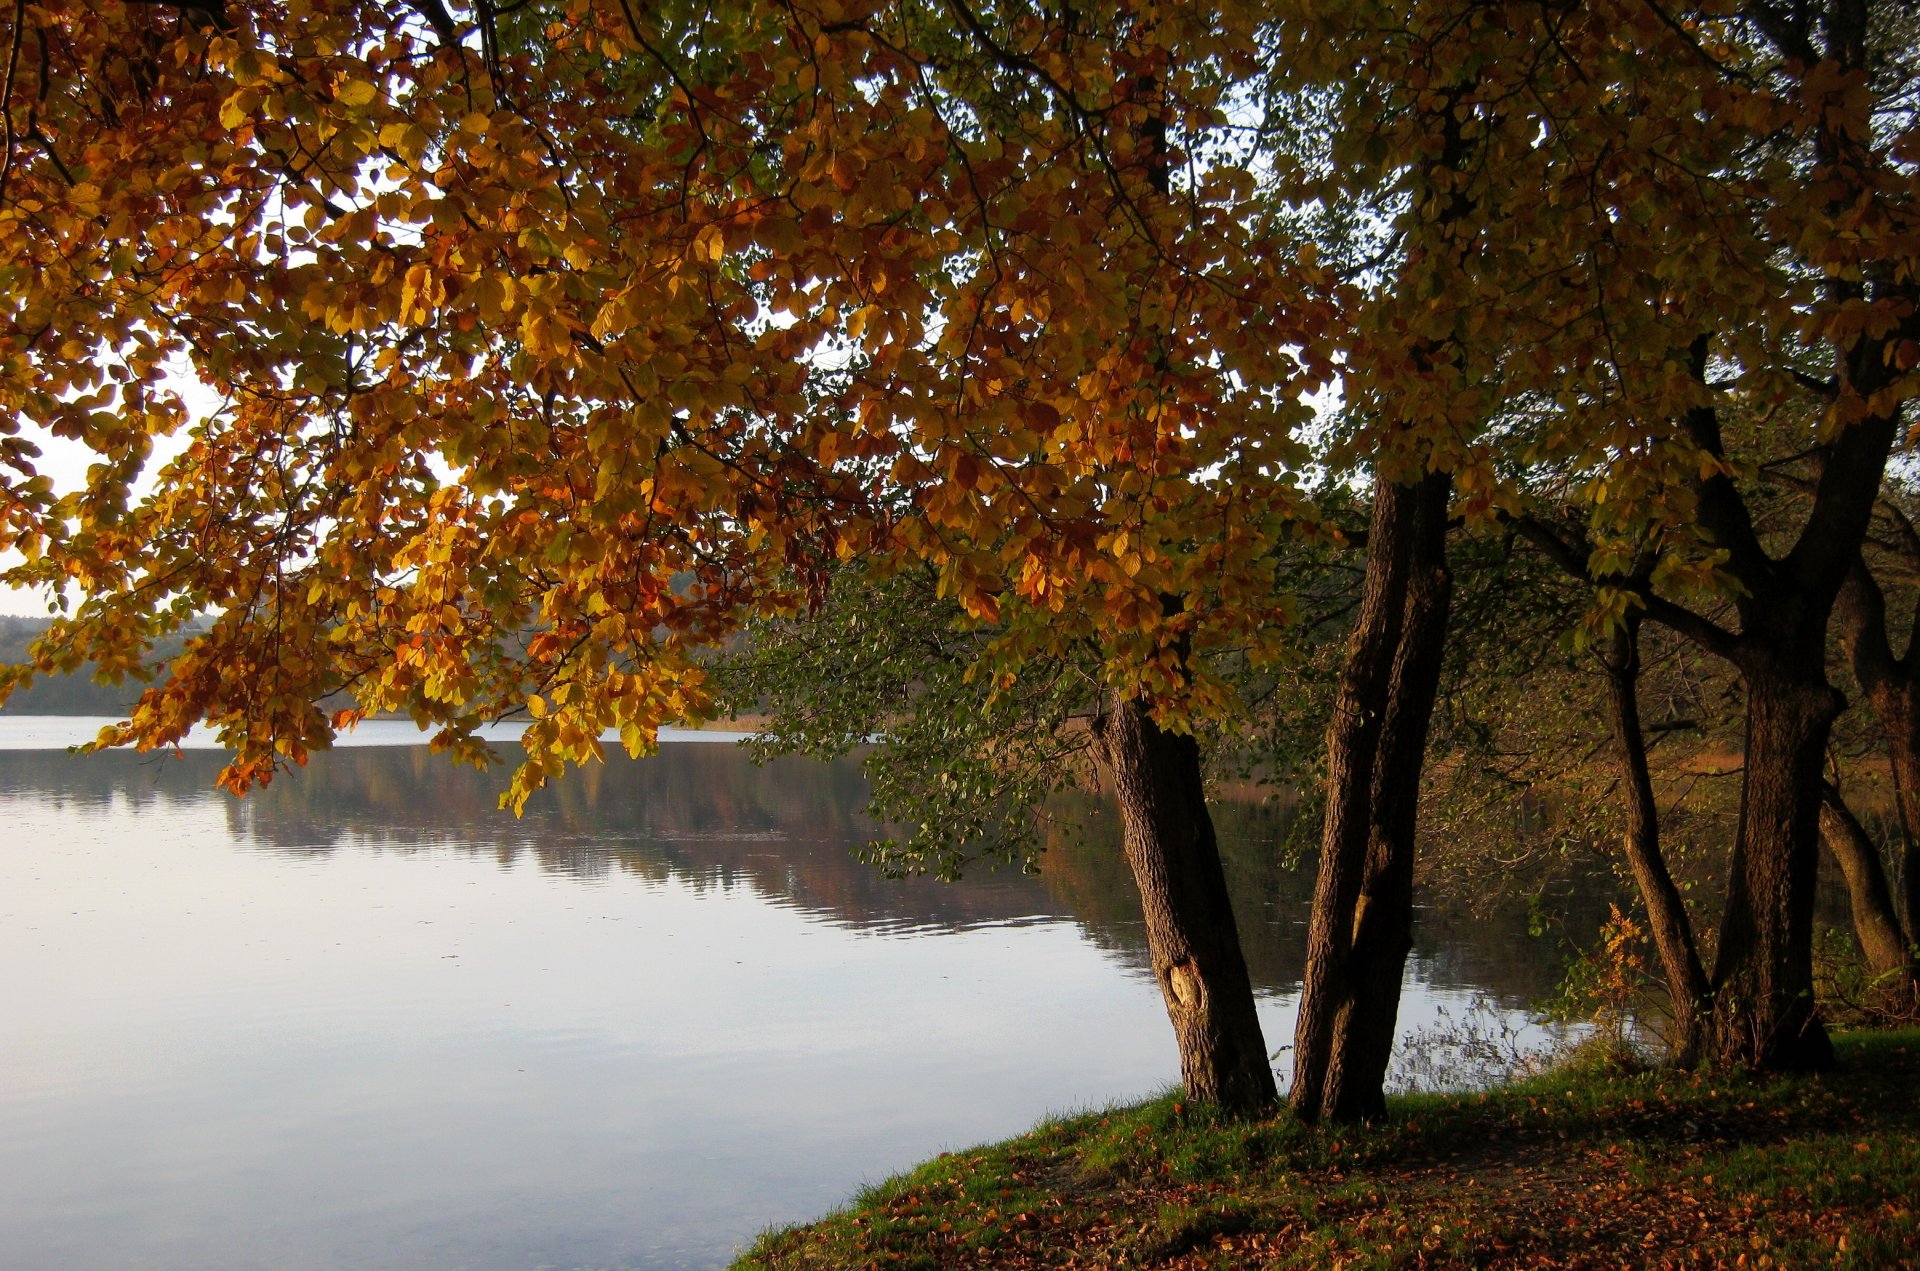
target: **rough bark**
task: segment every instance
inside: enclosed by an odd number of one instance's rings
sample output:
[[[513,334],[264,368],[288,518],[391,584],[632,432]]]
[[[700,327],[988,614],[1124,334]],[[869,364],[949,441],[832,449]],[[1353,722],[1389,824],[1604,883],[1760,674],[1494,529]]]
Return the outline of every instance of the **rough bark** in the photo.
[[[1405,614],[1415,494],[1411,487],[1382,480],[1375,485],[1368,530],[1368,552],[1360,610],[1350,637],[1327,736],[1326,802],[1320,858],[1308,930],[1307,960],[1295,1035],[1291,1107],[1301,1119],[1312,1122],[1328,1110],[1325,1098],[1337,1016],[1351,993],[1353,922],[1369,846],[1370,808],[1380,732],[1385,718],[1392,667]]]
[[[1839,867],[1848,888],[1853,926],[1863,952],[1874,975],[1903,979],[1902,992],[1912,996],[1916,970],[1911,944],[1898,919],[1877,843],[1854,815],[1835,786],[1830,781],[1824,785],[1821,818],[1822,837]]]
[[[1842,642],[1881,733],[1893,777],[1901,833],[1895,849],[1899,865],[1891,905],[1909,944],[1920,939],[1920,673],[1920,613],[1917,609],[1905,654],[1896,658],[1887,632],[1885,596],[1863,562],[1856,561],[1840,597],[1838,612]]]
[[[1842,703],[1815,663],[1811,674],[1789,675],[1769,666],[1743,667],[1747,691],[1747,723],[1742,804],[1713,979],[1712,1048],[1720,1062],[1776,1071],[1820,1070],[1832,1065],[1832,1048],[1813,997],[1812,937],[1823,763],[1830,727]]]
[[[1354,998],[1338,1022],[1325,1102],[1336,1121],[1372,1121],[1385,1118],[1384,1083],[1393,1045],[1406,958],[1412,947],[1413,889],[1418,803],[1432,712],[1437,694],[1451,603],[1452,581],[1445,559],[1446,515],[1450,478],[1435,474],[1421,484],[1406,597],[1406,614],[1396,655],[1373,786],[1373,814],[1366,870],[1354,919]]]
[[[1901,422],[1888,327],[1846,326],[1830,344],[1834,416],[1849,421],[1818,446],[1818,472],[1807,516],[1785,557],[1770,555],[1729,471],[1712,474],[1697,487],[1699,521],[1726,555],[1725,568],[1738,582],[1741,629],[1732,655],[1748,691],[1746,763],[1740,822],[1714,974],[1714,1047],[1720,1059],[1770,1069],[1805,1069],[1830,1065],[1831,1047],[1812,1000],[1811,948],[1813,891],[1818,856],[1822,751],[1842,701],[1825,677],[1828,630],[1841,587],[1858,557]],[[1826,0],[1789,17],[1770,5],[1749,9],[1756,23],[1805,76],[1864,73],[1869,63],[1869,4],[1864,0]],[[1871,189],[1881,162],[1871,148],[1868,97],[1822,113],[1812,138],[1817,173],[1824,176],[1830,214],[1841,219]],[[1828,306],[1911,304],[1913,283],[1876,264],[1856,276],[1834,271],[1823,286]],[[1716,457],[1723,455],[1714,407],[1702,404],[1683,420],[1697,443]],[[1706,337],[1695,344],[1692,373],[1706,384]]]
[[[1823,430],[1808,456],[1818,461],[1807,514],[1783,555],[1778,524],[1761,529],[1735,475],[1745,464],[1728,462],[1711,363],[1717,332],[1702,328],[1690,342],[1687,364],[1700,389],[1695,405],[1678,413],[1679,429],[1702,454],[1714,458],[1693,486],[1695,523],[1718,550],[1738,628],[1659,593],[1650,580],[1599,572],[1585,534],[1567,535],[1532,517],[1521,528],[1575,577],[1595,585],[1628,589],[1648,616],[1738,667],[1747,691],[1747,740],[1741,811],[1714,970],[1709,1046],[1714,1059],[1764,1068],[1809,1068],[1830,1063],[1832,1049],[1812,1003],[1811,918],[1818,853],[1822,748],[1841,703],[1824,672],[1829,626],[1841,585],[1858,558],[1908,399],[1899,391],[1894,322],[1836,323],[1828,347],[1832,375],[1821,388],[1837,427]],[[1741,11],[1778,48],[1784,68],[1807,88],[1816,77],[1867,75],[1870,57],[1868,0],[1825,0],[1809,6],[1750,5]],[[1824,112],[1813,130],[1814,166],[1837,222],[1870,196],[1887,168],[1872,143],[1871,94],[1858,94]],[[1912,314],[1920,289],[1887,258],[1857,273],[1832,270],[1823,287],[1826,305]]]
[[[1411,946],[1412,885],[1419,786],[1449,610],[1452,583],[1445,561],[1446,508],[1452,485],[1449,473],[1433,473],[1414,485],[1381,482],[1376,488],[1369,527],[1369,555],[1361,608],[1349,645],[1328,737],[1328,798],[1320,865],[1308,935],[1308,961],[1296,1031],[1292,1107],[1302,1120],[1366,1121],[1384,1115],[1384,1077],[1391,1050],[1406,956]]]
[[[1627,802],[1628,821],[1624,849],[1648,915],[1651,934],[1662,966],[1672,1020],[1667,1040],[1670,1057],[1676,1065],[1691,1066],[1699,1057],[1710,1001],[1710,985],[1697,949],[1694,931],[1681,894],[1668,869],[1661,846],[1658,808],[1652,783],[1637,694],[1640,669],[1638,615],[1631,615],[1613,636],[1604,663],[1608,678],[1611,731]]]
[[[1916,687],[1911,681],[1900,691],[1883,695],[1887,700],[1869,700],[1880,722],[1894,778],[1902,837],[1896,849],[1899,863],[1894,901],[1898,918],[1911,944],[1920,941],[1920,702],[1916,701]]]
[[[1097,722],[1096,733],[1105,770],[1113,786],[1124,825],[1124,849],[1140,893],[1151,960],[1175,1034],[1186,1093],[1239,1114],[1259,1113],[1276,1103],[1277,1092],[1236,927],[1212,821],[1207,810],[1198,748],[1194,738],[1163,731],[1154,721],[1145,702],[1124,700]]]

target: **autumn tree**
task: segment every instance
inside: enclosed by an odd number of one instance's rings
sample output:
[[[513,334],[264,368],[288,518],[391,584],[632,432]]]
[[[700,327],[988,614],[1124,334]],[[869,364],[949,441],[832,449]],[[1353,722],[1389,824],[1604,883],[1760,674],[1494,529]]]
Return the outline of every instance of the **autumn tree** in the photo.
[[[1127,848],[1149,909],[1154,959],[1195,1093],[1249,1109],[1272,1099],[1271,1077],[1229,925],[1191,729],[1233,708],[1213,657],[1262,658],[1288,619],[1273,548],[1314,525],[1295,484],[1310,393],[1329,379],[1338,313],[1297,234],[1258,199],[1262,158],[1234,116],[1267,51],[1260,7],[1105,6],[1100,12],[849,2],[640,7],[592,0],[502,6],[329,0],[225,6],[104,2],[23,6],[10,19],[0,266],[8,318],[0,353],[9,584],[47,588],[60,611],[31,668],[158,676],[106,744],[165,745],[203,721],[235,752],[222,780],[244,791],[372,710],[406,711],[457,757],[482,758],[481,724],[526,713],[516,804],[566,764],[598,758],[607,729],[643,753],[660,723],[711,709],[698,650],[724,642],[749,618],[816,608],[837,561],[930,569],[939,598],[995,632],[979,661],[987,682],[1060,649],[1082,650],[1101,689],[1100,748],[1128,814]],[[39,465],[35,440],[50,433],[91,452],[94,466],[68,487]],[[178,632],[185,652],[152,666],[155,642]]]
[[[1639,616],[1667,624],[1737,668],[1748,693],[1747,789],[1711,986],[1710,1050],[1719,1059],[1788,1067],[1822,1063],[1826,1046],[1811,1001],[1811,908],[1822,753],[1838,700],[1826,679],[1827,624],[1912,393],[1914,145],[1907,15],[1864,3],[1673,12],[1647,4],[1462,6],[1436,2],[1387,19],[1359,9],[1303,25],[1291,67],[1321,84],[1335,129],[1332,197],[1373,197],[1393,229],[1358,308],[1344,383],[1361,397],[1366,452],[1378,460],[1377,509],[1449,481],[1464,497],[1427,518],[1508,516],[1596,591],[1593,631],[1606,639]],[[1413,621],[1410,582],[1424,567],[1441,597],[1444,556],[1369,529],[1369,579],[1381,602],[1359,628],[1330,747],[1357,756],[1350,775],[1334,772],[1315,939],[1324,998],[1311,978],[1297,1049],[1310,1078],[1293,1092],[1302,1113],[1377,1114],[1373,1081],[1391,1012],[1390,974],[1363,972],[1360,933],[1377,926],[1386,949],[1403,944],[1405,851],[1394,847],[1415,787],[1381,773],[1392,719],[1423,720],[1422,691],[1395,699],[1395,647],[1399,630]],[[1791,533],[1760,525],[1743,485],[1756,458],[1730,447],[1732,415],[1763,412],[1810,393],[1822,405],[1794,447],[1819,470],[1801,522]],[[1346,1029],[1362,1076],[1350,1095],[1340,1071]]]
[[[1377,1115],[1408,938],[1417,801],[1451,592],[1450,527],[1506,515],[1595,588],[1601,628],[1633,608],[1734,661],[1751,696],[1746,805],[1713,984],[1717,1052],[1766,1065],[1818,1062],[1820,1034],[1805,992],[1818,760],[1837,700],[1824,675],[1825,630],[1912,385],[1913,140],[1899,12],[1849,0],[1814,8],[1422,3],[1409,12],[1126,3],[1090,8],[871,0],[635,6],[612,0],[446,5],[429,0],[284,0],[247,6],[49,0],[7,17],[0,203],[0,540],[9,584],[46,588],[61,613],[14,682],[83,664],[157,679],[105,744],[165,745],[204,721],[234,750],[227,785],[257,785],[372,709],[406,711],[457,757],[482,758],[481,724],[526,713],[515,803],[614,731],[638,754],[663,722],[712,709],[700,653],[759,617],[816,611],[848,561],[879,579],[921,570],[968,631],[977,682],[1007,691],[1044,661],[1084,666],[1098,704],[1091,736],[1125,813],[1159,978],[1194,1093],[1252,1109],[1274,1093],[1230,929],[1193,732],[1241,709],[1223,667],[1271,664],[1293,619],[1288,550],[1331,536],[1302,482],[1358,482],[1373,500],[1363,603],[1329,740],[1327,819],[1294,1101],[1305,1116]],[[1722,413],[1808,391],[1827,409],[1805,440],[1820,469],[1804,528],[1783,547],[1755,527]],[[89,453],[86,475],[63,484],[36,451],[49,434]],[[1327,427],[1312,400],[1339,376],[1349,427]],[[1732,596],[1738,627],[1715,622],[1701,598]]]
[[[1914,384],[1914,119],[1904,98],[1912,52],[1894,8],[1839,0],[1788,12],[1763,4],[1675,21],[1663,11],[1638,21],[1616,93],[1637,113],[1583,140],[1570,128],[1568,178],[1590,205],[1619,207],[1576,236],[1613,339],[1587,372],[1590,386],[1561,400],[1617,416],[1609,448],[1593,452],[1573,498],[1594,508],[1594,534],[1558,537],[1539,521],[1532,527],[1545,548],[1602,587],[1606,605],[1634,607],[1734,665],[1747,693],[1742,809],[1711,980],[1713,1054],[1763,1067],[1820,1066],[1829,1052],[1811,995],[1812,902],[1826,742],[1842,701],[1827,677],[1829,618],[1866,529]],[[1751,494],[1755,454],[1738,451],[1732,419],[1810,397],[1818,405],[1795,445],[1816,472],[1802,514],[1788,527],[1760,523]],[[1731,622],[1718,621],[1705,601],[1719,595],[1731,600]],[[1649,218],[1623,195],[1659,199],[1663,212]],[[1651,550],[1654,567],[1639,578],[1632,562]],[[1652,144],[1626,146],[1637,131]]]

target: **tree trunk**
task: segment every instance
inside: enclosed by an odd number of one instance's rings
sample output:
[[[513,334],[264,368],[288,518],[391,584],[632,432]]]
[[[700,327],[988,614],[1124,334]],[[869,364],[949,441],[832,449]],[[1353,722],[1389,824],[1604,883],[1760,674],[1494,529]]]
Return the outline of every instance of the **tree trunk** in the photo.
[[[1821,813],[1821,835],[1840,868],[1848,888],[1852,921],[1861,949],[1876,977],[1899,977],[1904,981],[1900,990],[1911,999],[1914,992],[1916,967],[1910,943],[1898,920],[1877,844],[1846,805],[1838,789],[1830,782],[1824,783]]]
[[[1276,1103],[1277,1092],[1236,927],[1212,821],[1207,810],[1197,742],[1191,737],[1164,732],[1153,720],[1144,701],[1125,700],[1095,724],[1098,749],[1114,788],[1124,827],[1124,848],[1140,893],[1152,965],[1173,1025],[1186,1093],[1239,1114],[1259,1113]]]
[[[1909,944],[1920,941],[1920,708],[1912,681],[1902,684],[1872,685],[1866,695],[1880,725],[1894,780],[1902,834],[1897,849],[1897,892],[1892,894],[1895,913]]]
[[[1292,1107],[1302,1120],[1368,1121],[1384,1116],[1384,1078],[1391,1052],[1406,956],[1411,946],[1412,887],[1419,786],[1450,604],[1451,580],[1445,561],[1446,512],[1452,477],[1433,472],[1414,486],[1382,482],[1376,488],[1369,528],[1369,556],[1360,615],[1353,630],[1329,734],[1328,800],[1319,873],[1309,928],[1308,962],[1296,1030]]]
[[[1920,699],[1920,683],[1916,682],[1916,660],[1920,658],[1920,606],[1916,611],[1904,655],[1896,657],[1888,633],[1885,595],[1863,560],[1856,559],[1841,591],[1837,608],[1843,645],[1881,732],[1894,781],[1901,833],[1896,848],[1897,869],[1891,903],[1904,936],[1903,946],[1920,940]]]
[[[1710,984],[1697,950],[1693,929],[1680,892],[1669,873],[1660,842],[1659,817],[1636,696],[1640,671],[1638,615],[1630,615],[1614,635],[1604,663],[1608,675],[1610,713],[1615,749],[1627,796],[1628,824],[1624,848],[1649,918],[1650,930],[1662,965],[1672,1016],[1671,1030],[1667,1039],[1670,1058],[1677,1066],[1690,1066],[1697,1061],[1710,1002]]]
[[[1713,979],[1712,1047],[1719,1061],[1767,1070],[1814,1070],[1831,1066],[1833,1050],[1814,1003],[1811,952],[1823,761],[1830,728],[1842,702],[1815,665],[1812,676],[1792,676],[1756,658],[1742,668],[1747,690],[1747,724],[1742,804]]]
[[[1325,1102],[1336,1121],[1373,1121],[1385,1118],[1384,1083],[1393,1045],[1406,958],[1412,947],[1413,889],[1418,803],[1431,718],[1437,694],[1453,584],[1444,557],[1449,476],[1429,477],[1421,486],[1406,598],[1406,613],[1396,657],[1373,786],[1373,813],[1366,873],[1354,919],[1354,999],[1338,1022]]]

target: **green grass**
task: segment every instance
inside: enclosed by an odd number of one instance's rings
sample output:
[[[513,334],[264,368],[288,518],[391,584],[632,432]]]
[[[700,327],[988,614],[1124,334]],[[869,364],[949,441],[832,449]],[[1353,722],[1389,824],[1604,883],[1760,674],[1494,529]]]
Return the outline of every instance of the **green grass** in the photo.
[[[1362,1130],[1301,1128],[1283,1115],[1261,1122],[1232,1121],[1170,1095],[1140,1105],[1047,1122],[1020,1138],[944,1156],[860,1194],[848,1208],[814,1223],[766,1235],[737,1261],[736,1269],[1038,1267],[1286,1267],[1704,1265],[1888,1267],[1920,1259],[1920,1030],[1841,1036],[1837,1070],[1818,1077],[1757,1079],[1741,1075],[1559,1071],[1483,1094],[1400,1098],[1387,1124]]]

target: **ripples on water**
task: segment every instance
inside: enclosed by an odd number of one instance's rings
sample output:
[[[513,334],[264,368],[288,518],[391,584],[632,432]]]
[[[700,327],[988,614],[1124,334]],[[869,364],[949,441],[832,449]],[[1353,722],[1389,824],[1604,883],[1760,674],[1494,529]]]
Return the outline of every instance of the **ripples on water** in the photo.
[[[0,967],[0,1243],[6,1268],[710,1268],[766,1225],[800,1220],[937,1151],[1022,1131],[1042,1114],[1146,1094],[1175,1080],[1178,1063],[1145,958],[1130,881],[1100,815],[1086,841],[1050,850],[1040,877],[988,873],[960,884],[885,879],[848,856],[872,832],[857,767],[790,760],[755,769],[735,747],[670,744],[648,761],[614,761],[560,781],[519,821],[496,811],[503,774],[454,769],[418,748],[345,747],[242,802],[209,791],[218,754],[69,756],[58,750],[99,725],[0,717]],[[1222,808],[1222,830],[1270,1045],[1288,1039],[1309,880],[1271,867],[1282,825],[1271,810]],[[1417,948],[1409,978],[1407,1026],[1484,1001],[1510,1022],[1553,972],[1518,930],[1477,929],[1473,940]]]

